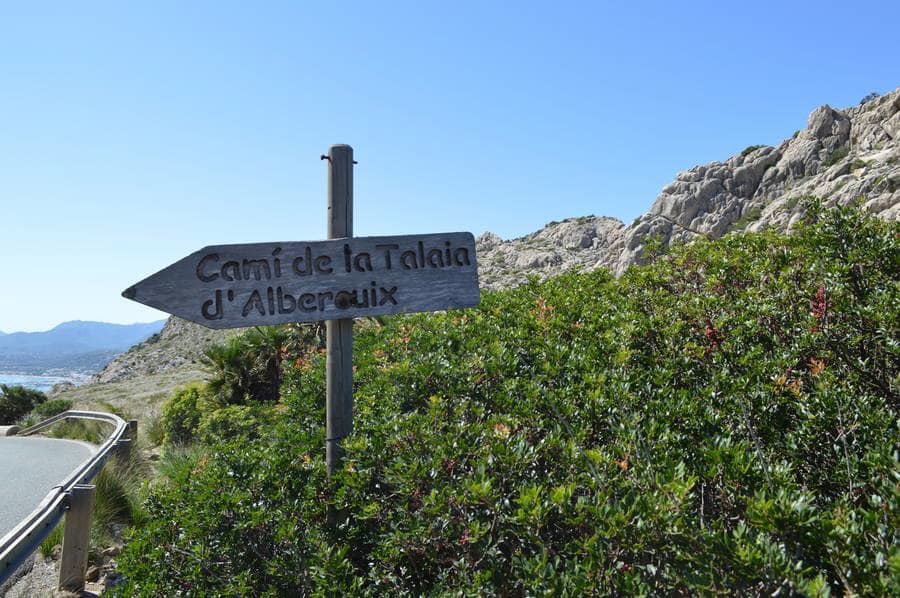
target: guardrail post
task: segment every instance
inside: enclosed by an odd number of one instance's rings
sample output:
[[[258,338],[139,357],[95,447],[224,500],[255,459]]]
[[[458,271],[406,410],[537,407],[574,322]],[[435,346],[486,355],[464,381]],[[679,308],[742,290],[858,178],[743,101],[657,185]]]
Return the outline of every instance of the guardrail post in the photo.
[[[129,463],[131,456],[131,452],[133,444],[133,440],[129,438],[122,438],[116,443],[115,454],[122,464],[126,464]]]
[[[95,485],[75,485],[69,494],[69,509],[66,514],[60,566],[59,589],[78,592],[84,588],[89,548],[92,513],[94,504]]]
[[[138,420],[132,419],[127,422],[128,429],[127,430],[127,437],[133,441],[133,442],[137,442],[138,432]]]

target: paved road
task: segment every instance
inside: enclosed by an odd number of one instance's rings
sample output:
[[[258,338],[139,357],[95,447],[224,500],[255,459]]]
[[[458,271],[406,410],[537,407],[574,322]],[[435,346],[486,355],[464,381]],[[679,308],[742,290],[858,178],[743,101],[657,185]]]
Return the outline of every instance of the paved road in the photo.
[[[35,509],[51,488],[66,479],[76,467],[91,457],[94,451],[88,444],[74,441],[36,437],[1,437],[0,442],[0,538],[5,535]]]

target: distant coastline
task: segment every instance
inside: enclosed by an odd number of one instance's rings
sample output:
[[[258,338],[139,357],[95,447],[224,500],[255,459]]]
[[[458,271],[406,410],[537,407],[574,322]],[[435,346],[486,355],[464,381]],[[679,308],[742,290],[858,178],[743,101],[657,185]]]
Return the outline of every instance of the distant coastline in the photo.
[[[0,337],[0,384],[19,385],[47,392],[56,384],[66,382],[79,385],[89,381],[91,376],[102,370],[111,360],[131,347],[144,341],[161,330],[165,320],[155,322],[124,325],[85,321],[71,321],[60,324],[49,331],[4,333]]]
[[[73,383],[77,386],[85,383],[90,380],[90,375],[82,373],[74,373],[55,375],[40,375],[0,372],[0,384],[11,386],[18,385],[48,393],[54,385],[65,382]]]

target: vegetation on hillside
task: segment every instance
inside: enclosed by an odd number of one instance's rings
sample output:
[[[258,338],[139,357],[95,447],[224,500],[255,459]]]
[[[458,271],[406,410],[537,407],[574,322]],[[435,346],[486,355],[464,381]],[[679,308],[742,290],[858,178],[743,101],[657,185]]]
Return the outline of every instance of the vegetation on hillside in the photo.
[[[280,327],[257,327],[220,345],[215,345],[206,350],[202,361],[210,379],[204,384],[196,383],[177,390],[163,407],[160,419],[163,440],[170,445],[184,445],[198,439],[209,443],[224,437],[256,437],[260,425],[269,421],[274,412],[272,406],[279,400],[283,374],[283,360],[290,355],[297,355],[323,345],[322,326],[284,326]]]
[[[136,529],[118,565],[128,578],[119,595],[254,595],[461,594],[470,595],[723,594],[896,595],[900,592],[900,426],[896,412],[900,406],[900,226],[866,217],[852,207],[822,213],[811,205],[808,224],[791,236],[768,233],[738,234],[712,242],[701,240],[615,279],[603,271],[569,274],[498,293],[485,293],[478,309],[392,318],[357,329],[355,345],[355,432],[346,443],[346,467],[329,482],[324,467],[324,356],[315,343],[279,350],[280,398],[258,403],[248,391],[235,395],[208,388],[198,390],[196,429],[205,414],[234,406],[258,410],[274,422],[253,431],[219,430],[224,437],[179,450],[145,504],[146,522]],[[336,526],[327,523],[328,508],[338,514]]]
[[[0,425],[12,425],[46,401],[46,395],[42,392],[17,385],[8,385],[0,384]]]
[[[115,456],[108,461],[92,482],[95,487],[94,500],[91,523],[88,564],[107,567],[109,553],[104,554],[105,549],[118,546],[121,542],[121,530],[128,526],[139,526],[143,522],[144,514],[142,507],[148,488],[145,481],[150,473],[150,466],[139,450],[133,450],[127,460],[121,456]],[[39,545],[38,550],[44,558],[59,558],[65,524],[64,519]]]

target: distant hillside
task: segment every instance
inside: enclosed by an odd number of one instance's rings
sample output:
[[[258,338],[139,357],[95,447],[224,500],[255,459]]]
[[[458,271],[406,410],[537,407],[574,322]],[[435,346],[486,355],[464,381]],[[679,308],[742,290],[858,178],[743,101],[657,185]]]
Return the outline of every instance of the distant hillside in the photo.
[[[214,330],[171,316],[164,324],[160,333],[131,348],[111,361],[105,368],[94,377],[94,381],[104,383],[119,382],[133,378],[166,372],[184,367],[195,368],[205,349],[214,344],[223,342],[232,335],[239,334],[242,330]]]
[[[161,331],[113,358],[95,375],[90,383],[66,390],[56,396],[72,401],[78,408],[93,408],[99,405],[111,405],[138,419],[149,421],[158,416],[160,404],[177,388],[205,379],[207,375],[199,362],[203,353],[210,345],[224,342],[230,337],[242,333],[244,329],[232,330],[212,330],[178,318],[170,317]]]
[[[124,325],[99,322],[73,321],[63,323],[48,331],[11,333],[0,336],[0,370],[38,373],[50,370],[66,369],[85,372],[96,371],[117,354],[159,332],[165,321]]]

